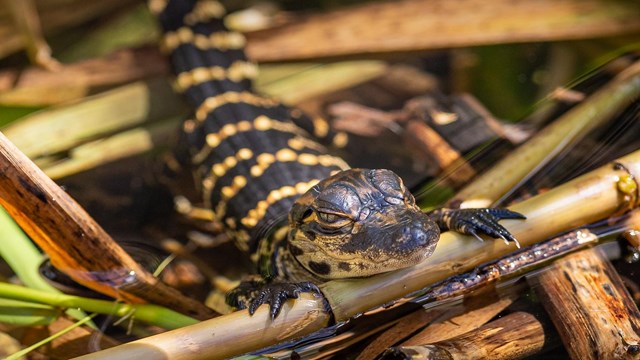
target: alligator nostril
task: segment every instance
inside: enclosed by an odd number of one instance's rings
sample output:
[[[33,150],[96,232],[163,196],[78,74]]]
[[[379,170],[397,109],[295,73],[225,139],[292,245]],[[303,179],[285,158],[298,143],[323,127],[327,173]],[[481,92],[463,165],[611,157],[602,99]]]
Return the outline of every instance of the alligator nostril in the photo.
[[[426,243],[427,239],[427,234],[422,226],[415,226],[415,224],[412,228],[412,237],[415,242],[420,245],[422,245]]]
[[[412,228],[410,226],[406,226],[405,228],[404,226],[402,233],[403,231],[403,236],[405,236],[407,237],[412,235]]]
[[[427,237],[425,233],[421,230],[417,230],[419,231],[414,231],[414,235],[413,238],[415,243],[419,245],[423,245],[426,243]]]

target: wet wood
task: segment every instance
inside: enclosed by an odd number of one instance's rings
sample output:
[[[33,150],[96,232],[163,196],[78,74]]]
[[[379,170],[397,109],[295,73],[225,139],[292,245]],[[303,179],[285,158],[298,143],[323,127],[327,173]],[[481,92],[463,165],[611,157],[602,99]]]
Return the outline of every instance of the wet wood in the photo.
[[[406,148],[411,152],[416,163],[428,164],[428,168],[437,173],[448,172],[447,182],[463,185],[477,173],[464,159],[462,155],[481,144],[497,138],[503,132],[500,124],[471,95],[457,96],[447,96],[433,89],[427,94],[422,93],[408,100],[401,109],[385,111],[348,101],[343,101],[330,105],[328,111],[334,117],[332,123],[335,129],[365,137],[377,137],[389,132],[401,136]],[[455,172],[445,171],[455,168]]]
[[[450,166],[455,162],[461,160],[461,156],[459,152],[454,149],[434,130],[422,121],[417,120],[413,120],[408,122],[406,129],[406,135],[410,144],[419,148],[426,154],[432,154],[431,158],[436,161],[438,168],[444,169]],[[474,173],[472,168],[470,174]]]
[[[474,298],[470,303],[466,301],[465,311],[448,318],[442,319],[430,325],[402,343],[402,346],[411,346],[438,342],[450,339],[481,327],[513,303],[517,296],[513,293],[512,296],[498,299],[492,296],[480,296],[485,298]]]
[[[428,310],[421,308],[405,316],[397,323],[381,334],[371,339],[368,346],[358,355],[357,360],[371,360],[375,359],[388,348],[397,344],[411,336],[410,340],[404,341],[403,346],[409,346],[413,344],[421,344],[448,339],[478,328],[486,323],[512,303],[520,294],[511,293],[502,299],[495,296],[485,296],[470,299],[458,305],[450,306],[446,305]],[[439,340],[421,341],[421,339],[430,339],[431,337]],[[420,332],[412,337],[418,331]]]
[[[437,317],[442,316],[447,310],[436,309],[427,311],[421,308],[405,316],[389,329],[385,331],[380,335],[376,336],[362,352],[358,356],[355,360],[373,360],[387,348],[402,340],[431,322]]]
[[[467,333],[459,337],[448,340],[427,345],[392,348],[383,355],[383,359],[489,359],[519,359],[536,354],[542,350],[549,339],[545,334],[545,327],[543,323],[531,314],[524,312],[515,312],[485,325],[476,330]]]
[[[165,285],[141,267],[66,193],[39,169],[2,134],[0,134],[0,203],[24,230],[49,256],[52,264],[78,282],[94,290],[121,300],[132,302],[149,302],[165,306],[188,315],[200,318],[208,318],[216,314],[200,303],[181,294],[176,290]]]
[[[485,324],[517,299],[525,290],[521,283],[510,285],[504,294],[499,297],[493,285],[499,280],[504,280],[512,276],[526,272],[565,255],[569,252],[592,245],[599,240],[597,236],[587,230],[578,230],[519,251],[495,262],[483,265],[467,273],[452,277],[439,284],[435,285],[419,298],[421,303],[429,303],[435,300],[442,300],[463,295],[472,296],[464,300],[464,308],[439,317],[439,320],[429,325],[406,341],[401,346],[411,346],[423,344],[429,344],[449,339],[476,329]],[[378,338],[372,344],[377,344],[382,341]]]
[[[471,95],[466,93],[453,95],[446,95],[439,91],[435,91],[411,99],[404,105],[404,111],[410,114],[416,119],[420,119],[442,136],[453,148],[462,153],[466,153],[475,149],[480,145],[503,136],[504,131],[503,127],[483,105]]]
[[[272,61],[340,56],[358,54],[389,53],[504,43],[579,39],[629,34],[640,31],[640,9],[634,1],[566,0],[559,1],[549,0],[530,2],[504,0],[488,2],[477,0],[452,1],[442,0],[433,1],[405,0],[371,3],[301,18],[280,27],[250,34],[247,52],[251,58],[260,61]]]
[[[614,268],[599,249],[589,249],[568,256],[558,261],[551,267],[530,279],[532,285],[545,308],[550,315],[571,358],[576,359],[626,359],[637,358],[640,354],[640,312],[626,289],[624,284]]]
[[[496,261],[484,264],[466,273],[454,276],[434,285],[421,297],[421,301],[428,302],[469,294],[513,277],[533,270],[570,253],[596,244],[599,240],[598,236],[587,229],[579,229],[557,237],[531,246],[512,253]],[[633,220],[626,223],[640,224],[638,217],[640,210],[635,210]]]
[[[456,171],[450,174],[448,181],[455,184],[463,184],[475,175],[475,170],[462,158],[460,153],[454,149],[434,130],[422,121],[416,120],[412,120],[407,123],[405,137],[409,145],[416,149],[422,156],[425,160],[429,160],[435,162],[435,166],[442,171],[446,169],[456,167]]]

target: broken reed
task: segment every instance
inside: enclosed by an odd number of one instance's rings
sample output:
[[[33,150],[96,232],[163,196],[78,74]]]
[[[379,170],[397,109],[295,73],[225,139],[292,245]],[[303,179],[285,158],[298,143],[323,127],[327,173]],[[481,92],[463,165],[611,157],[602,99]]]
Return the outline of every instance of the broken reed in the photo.
[[[304,293],[299,300],[287,302],[280,316],[274,321],[269,320],[268,307],[262,306],[251,318],[246,310],[219,317],[191,326],[128,343],[114,348],[87,355],[85,359],[120,358],[132,352],[149,359],[170,358],[202,359],[207,358],[224,358],[248,352],[291,338],[306,335],[329,324],[330,318],[323,310],[322,300]],[[410,268],[363,279],[335,280],[319,285],[332,307],[336,321],[341,321],[419,290],[455,274],[470,270],[479,265],[504,256],[514,250],[515,246],[492,240],[480,242],[472,237],[446,231],[442,236],[434,254],[422,263]],[[609,216],[628,205],[618,189],[618,182],[630,174],[618,167],[609,164],[546,192],[509,208],[527,215],[527,221],[507,220],[502,222],[524,246],[532,245],[556,234]],[[640,177],[640,150],[616,160],[627,168],[636,178]],[[199,344],[193,348],[186,344]]]

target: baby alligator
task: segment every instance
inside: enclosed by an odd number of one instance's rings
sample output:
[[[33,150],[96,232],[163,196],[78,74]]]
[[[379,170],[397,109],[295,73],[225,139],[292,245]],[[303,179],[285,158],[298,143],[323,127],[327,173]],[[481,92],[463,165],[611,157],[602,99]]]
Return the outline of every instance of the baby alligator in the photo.
[[[515,242],[512,235],[496,221],[502,219],[525,218],[520,214],[502,209],[441,209],[425,213],[418,208],[413,197],[396,174],[384,169],[350,169],[341,159],[328,155],[323,145],[311,139],[310,133],[325,143],[343,143],[344,136],[331,132],[323,120],[313,119],[276,101],[253,92],[251,82],[256,74],[255,65],[247,61],[243,49],[245,41],[241,34],[228,30],[223,23],[224,8],[215,1],[176,0],[152,1],[151,8],[157,15],[164,30],[163,47],[168,53],[176,75],[175,84],[195,110],[194,116],[184,122],[176,150],[167,162],[169,168],[178,174],[186,168],[192,171],[204,207],[196,212],[208,220],[220,224],[242,250],[246,251],[256,263],[262,276],[260,280],[246,281],[227,295],[227,302],[239,308],[248,307],[251,314],[263,303],[270,304],[272,317],[276,317],[284,301],[297,297],[300,292],[319,292],[316,284],[330,279],[363,277],[411,266],[430,256],[438,240],[440,231],[449,229],[472,235],[482,234]]]

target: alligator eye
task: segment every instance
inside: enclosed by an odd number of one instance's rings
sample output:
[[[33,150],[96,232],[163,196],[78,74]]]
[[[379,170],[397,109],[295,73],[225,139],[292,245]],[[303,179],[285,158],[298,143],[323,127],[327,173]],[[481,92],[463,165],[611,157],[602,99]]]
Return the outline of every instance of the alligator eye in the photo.
[[[394,197],[388,196],[383,199],[387,202],[387,203],[395,205],[399,205],[403,204],[403,199],[398,198]]]
[[[317,217],[322,221],[326,223],[333,223],[339,220],[340,218],[338,215],[330,213],[322,212],[317,212]]]
[[[306,210],[303,214],[301,218],[301,219],[305,219],[312,215],[313,214],[313,210],[309,208],[309,209]]]

